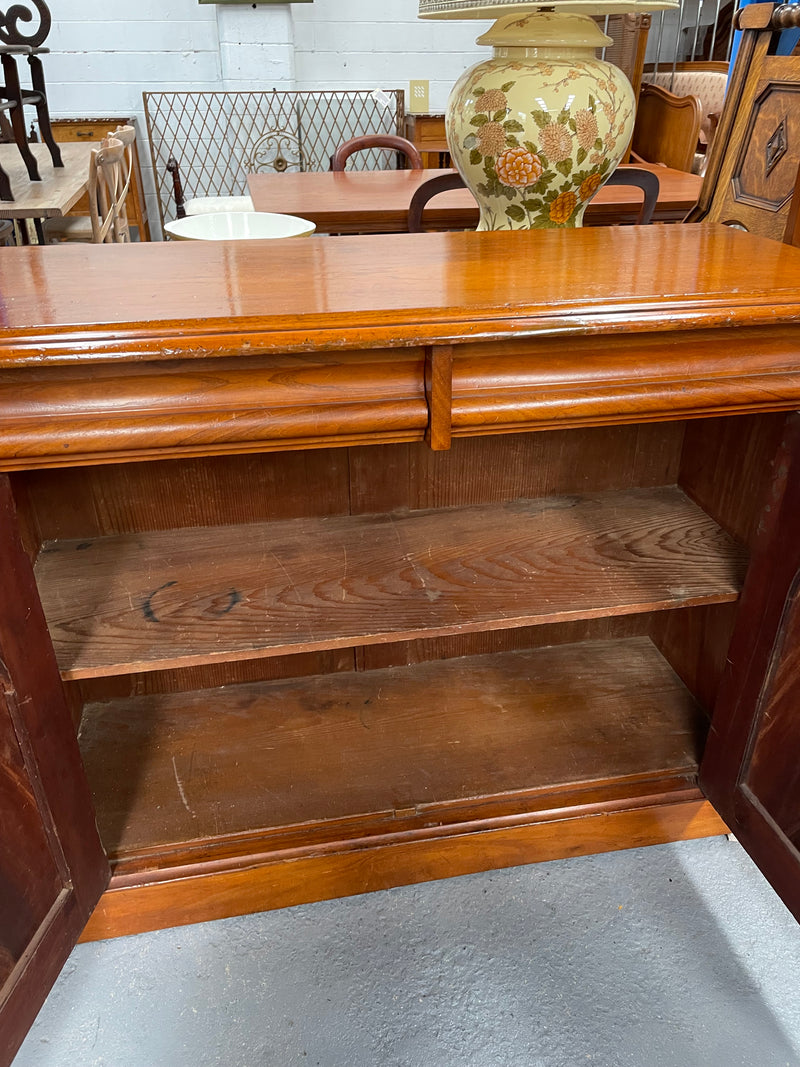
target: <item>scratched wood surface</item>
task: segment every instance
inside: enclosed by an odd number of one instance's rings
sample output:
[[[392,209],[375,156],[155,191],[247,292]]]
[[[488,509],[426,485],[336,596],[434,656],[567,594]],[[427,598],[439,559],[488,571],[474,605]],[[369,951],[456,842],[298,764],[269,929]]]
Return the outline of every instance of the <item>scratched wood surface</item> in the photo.
[[[95,797],[102,838],[111,854],[270,829],[329,822],[328,841],[344,833],[352,820],[388,821],[385,833],[457,822],[476,815],[475,800],[489,796],[506,804],[541,791],[595,782],[689,775],[695,772],[704,734],[704,718],[689,693],[645,637],[420,664],[414,667],[232,687],[213,692],[164,695],[88,706],[79,739]],[[314,826],[303,829],[307,843]]]
[[[0,290],[4,295],[0,366],[41,366],[44,351],[48,368],[65,362],[75,366],[104,354],[116,363],[163,363],[278,351],[308,353],[431,344],[553,331],[577,338],[598,329],[610,334],[712,326],[793,323],[800,305],[796,275],[800,252],[792,247],[720,226],[593,227],[561,231],[373,235],[336,240],[140,243],[124,247],[64,247],[45,257],[39,248],[0,249]],[[391,284],[376,284],[376,276],[391,279]],[[175,409],[189,398],[179,395]]]
[[[447,452],[434,452],[422,443],[312,450],[16,472],[12,477],[19,512],[32,532],[34,559],[43,540],[82,538],[191,526],[207,526],[315,516],[487,503],[550,495],[673,484],[677,478],[685,424],[677,422],[458,439]],[[562,632],[551,626],[458,635],[445,638],[319,652],[146,672],[76,682],[84,702],[156,691],[216,687],[238,681],[256,681],[354,668],[354,653],[359,666],[389,666],[448,656],[533,647],[548,643],[646,633],[646,620],[624,628],[592,625],[586,620]]]
[[[206,247],[135,244],[117,252],[64,248],[48,259],[37,249],[0,250],[0,318],[0,469],[12,470],[165,458],[413,441],[435,432],[436,441],[487,434],[795,409],[800,403],[800,374],[796,358],[800,314],[799,249],[721,227],[648,226],[556,231],[386,235],[292,242],[278,250],[266,242],[199,242]],[[425,366],[449,367],[430,348],[453,346],[452,379],[426,397]],[[392,278],[392,285],[364,284],[378,275]]]
[[[676,488],[668,487],[460,508],[159,532],[83,541],[50,542],[44,546],[35,567],[40,594],[63,677],[78,678],[135,670],[380,642],[717,602],[736,599],[746,564],[744,551]]]

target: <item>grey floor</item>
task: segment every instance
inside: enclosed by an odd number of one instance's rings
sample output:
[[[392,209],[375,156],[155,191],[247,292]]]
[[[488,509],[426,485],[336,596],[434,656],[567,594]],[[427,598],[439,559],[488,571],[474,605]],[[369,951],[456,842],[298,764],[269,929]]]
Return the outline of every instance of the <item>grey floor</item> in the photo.
[[[800,1067],[800,929],[736,842],[718,838],[517,868],[77,947],[15,1061],[14,1067],[389,1067],[791,1067]]]

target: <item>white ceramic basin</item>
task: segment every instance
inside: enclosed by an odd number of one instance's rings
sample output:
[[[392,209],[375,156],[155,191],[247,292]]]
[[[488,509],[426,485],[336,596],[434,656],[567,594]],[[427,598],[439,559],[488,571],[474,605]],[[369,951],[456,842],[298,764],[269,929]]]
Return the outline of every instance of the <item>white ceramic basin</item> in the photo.
[[[216,212],[251,212],[255,210],[250,195],[242,196],[224,196],[194,197],[184,203],[185,215],[193,215]]]
[[[314,232],[315,224],[303,218],[283,214],[251,211],[247,212],[216,212],[189,216],[167,223],[164,228],[173,239],[186,240],[224,240],[285,238],[306,236]]]

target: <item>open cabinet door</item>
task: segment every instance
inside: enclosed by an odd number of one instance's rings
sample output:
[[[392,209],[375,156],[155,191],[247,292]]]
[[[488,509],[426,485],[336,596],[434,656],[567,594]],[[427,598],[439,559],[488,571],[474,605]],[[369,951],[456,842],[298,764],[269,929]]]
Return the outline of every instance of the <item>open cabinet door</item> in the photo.
[[[770,497],[761,516],[758,536],[745,583],[726,668],[699,777],[703,790],[798,920],[800,916],[800,413],[787,418],[783,441],[776,459]]]
[[[21,544],[8,477],[0,474],[0,1066],[9,1064],[109,879],[108,865],[97,834],[88,787],[83,772],[76,738],[39,600],[30,562]]]

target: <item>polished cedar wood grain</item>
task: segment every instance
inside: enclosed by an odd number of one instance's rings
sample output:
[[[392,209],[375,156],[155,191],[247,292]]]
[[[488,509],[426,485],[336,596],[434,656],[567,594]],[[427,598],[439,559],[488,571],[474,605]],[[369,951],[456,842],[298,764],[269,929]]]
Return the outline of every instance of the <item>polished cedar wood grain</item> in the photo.
[[[3,294],[1,367],[38,366],[45,354],[49,363],[84,363],[87,356],[122,362],[194,360],[246,354],[412,346],[515,336],[605,334],[762,323],[792,323],[800,307],[800,288],[792,277],[800,256],[793,248],[721,227],[658,227],[403,235],[283,242],[212,242],[138,245],[128,249],[54,248],[48,258],[38,249],[0,249],[0,288]]]
[[[433,366],[430,347],[453,345],[451,426],[453,436],[763,410],[785,410],[800,403],[800,375],[796,359],[800,289],[795,281],[800,251],[721,227],[646,227],[560,232],[425,234],[285,242],[182,243],[90,252],[79,248],[56,248],[48,259],[37,249],[0,251],[5,327],[0,341],[0,465],[8,468],[420,439],[435,426],[438,442],[447,444],[447,421],[425,393],[426,365]]]

